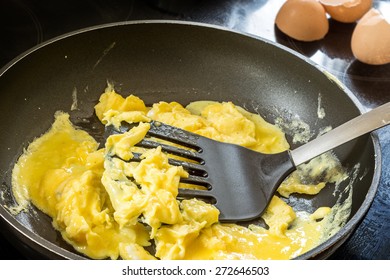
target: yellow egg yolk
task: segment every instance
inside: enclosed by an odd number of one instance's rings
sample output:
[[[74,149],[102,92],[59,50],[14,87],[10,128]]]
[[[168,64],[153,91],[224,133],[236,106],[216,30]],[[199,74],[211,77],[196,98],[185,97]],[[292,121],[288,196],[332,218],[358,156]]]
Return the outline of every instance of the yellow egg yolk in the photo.
[[[124,121],[130,123],[140,123],[126,133],[109,136],[103,149],[98,149],[99,145],[88,133],[73,126],[67,113],[57,112],[53,125],[49,131],[32,142],[16,164],[13,171],[13,191],[19,203],[24,206],[28,200],[53,219],[53,225],[76,250],[92,258],[131,259],[291,259],[317,246],[323,240],[328,216],[332,209],[328,207],[321,207],[315,213],[297,212],[281,198],[275,196],[263,216],[267,228],[254,224],[247,227],[234,224],[218,223],[219,210],[212,205],[196,199],[177,200],[180,179],[189,175],[182,167],[169,165],[168,156],[160,148],[145,150],[134,147],[148,132],[150,120],[155,120],[200,134],[221,141],[238,144],[263,153],[277,153],[290,148],[284,133],[277,127],[265,121],[261,116],[250,113],[230,102],[194,102],[185,107],[176,102],[159,102],[148,108],[141,99],[133,95],[124,98],[108,87],[95,108],[96,114],[103,124],[118,126]],[[302,183],[299,174],[289,177],[280,187],[280,195],[286,197],[295,192],[315,195],[326,185],[326,181],[313,184]],[[130,160],[136,150],[142,152],[141,161],[136,163]],[[342,172],[335,175],[342,178]]]

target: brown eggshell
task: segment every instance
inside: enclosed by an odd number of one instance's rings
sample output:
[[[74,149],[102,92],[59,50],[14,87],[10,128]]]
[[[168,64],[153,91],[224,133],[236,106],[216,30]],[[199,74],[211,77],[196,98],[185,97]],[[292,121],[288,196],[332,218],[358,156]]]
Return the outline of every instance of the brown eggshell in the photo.
[[[304,41],[312,41],[319,40],[325,37],[329,29],[329,24],[324,7],[316,0],[288,0],[283,4],[278,13],[275,20],[276,26],[285,34],[297,40]]]
[[[352,51],[355,57],[360,61],[368,64],[377,65],[390,63],[390,23],[382,15],[378,10],[373,8],[365,14],[357,24],[353,32],[351,42]]]
[[[373,2],[372,0],[318,0],[324,6],[327,13],[335,20],[346,23],[351,23],[356,21],[360,19],[365,13],[369,11],[372,6]]]

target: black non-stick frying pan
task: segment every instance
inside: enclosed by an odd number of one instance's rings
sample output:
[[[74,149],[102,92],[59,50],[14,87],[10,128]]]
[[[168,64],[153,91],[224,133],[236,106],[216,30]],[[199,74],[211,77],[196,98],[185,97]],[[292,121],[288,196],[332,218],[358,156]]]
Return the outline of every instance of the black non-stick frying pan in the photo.
[[[148,104],[159,101],[177,101],[185,105],[192,101],[201,100],[231,101],[263,116],[272,123],[280,115],[288,122],[298,117],[310,126],[314,136],[323,128],[330,125],[335,127],[360,114],[363,110],[353,94],[308,60],[286,48],[262,39],[207,25],[166,21],[118,23],[79,31],[52,40],[25,53],[3,68],[0,73],[1,114],[0,167],[2,184],[0,191],[0,214],[2,218],[1,229],[5,231],[5,235],[27,255],[34,258],[85,258],[72,249],[53,228],[49,217],[36,209],[13,216],[8,209],[15,204],[11,190],[11,171],[14,163],[31,141],[49,128],[57,110],[69,112],[73,123],[85,129],[99,140],[104,128],[95,118],[93,108],[109,80],[122,95],[133,93],[141,97]],[[339,232],[324,243],[299,257],[304,259],[313,258],[326,258],[351,234],[370,206],[377,188],[381,166],[380,150],[376,134],[371,133],[338,148],[334,151],[345,167],[351,168],[359,164],[359,173],[353,185],[353,203],[349,221]],[[315,196],[292,195],[293,208],[310,211],[321,206],[332,206],[336,200],[331,186]],[[319,101],[326,114],[324,118],[317,117]],[[286,135],[293,148],[301,143],[292,144],[291,135]]]

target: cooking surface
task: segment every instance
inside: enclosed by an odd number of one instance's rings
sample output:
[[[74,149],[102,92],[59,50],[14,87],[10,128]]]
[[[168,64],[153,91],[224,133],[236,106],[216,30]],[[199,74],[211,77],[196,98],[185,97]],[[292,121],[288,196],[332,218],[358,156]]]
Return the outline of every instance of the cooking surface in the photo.
[[[287,37],[275,28],[274,19],[279,8],[285,0],[216,0],[212,1],[192,0],[182,0],[176,2],[186,2],[186,5],[163,5],[170,1],[154,0],[90,0],[86,1],[68,0],[53,1],[43,0],[10,0],[0,2],[0,32],[2,39],[0,50],[0,68],[6,64],[21,53],[38,44],[52,38],[78,29],[100,24],[131,20],[158,19],[169,19],[209,23],[260,36],[284,45],[308,57],[341,80],[357,97],[366,108],[373,108],[390,100],[390,64],[379,66],[369,66],[355,60],[350,49],[350,41],[355,24],[346,24],[330,21],[330,30],[326,37],[320,41],[309,43],[298,42]],[[382,175],[377,195],[366,217],[347,241],[332,255],[331,259],[390,259],[390,127],[380,129],[379,135],[383,153]],[[24,259],[22,255],[0,234],[0,259]],[[374,1],[374,7],[381,11],[386,18],[390,19],[390,0],[385,1]]]

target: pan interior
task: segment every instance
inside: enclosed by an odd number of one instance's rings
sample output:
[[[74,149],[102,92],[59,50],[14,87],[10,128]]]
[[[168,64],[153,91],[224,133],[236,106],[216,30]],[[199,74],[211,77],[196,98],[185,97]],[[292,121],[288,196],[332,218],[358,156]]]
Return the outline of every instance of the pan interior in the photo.
[[[73,249],[68,246],[53,228],[49,217],[37,210],[21,213],[14,217],[7,210],[15,204],[11,191],[11,170],[18,157],[32,140],[46,131],[54,120],[54,113],[59,110],[69,112],[73,123],[85,129],[98,139],[102,134],[103,128],[94,115],[93,108],[108,82],[113,83],[117,91],[124,95],[134,93],[150,104],[160,101],[177,101],[183,105],[199,100],[231,101],[252,112],[257,112],[273,124],[279,116],[288,123],[298,119],[310,126],[313,138],[326,126],[334,127],[360,114],[358,106],[349,93],[314,66],[298,56],[269,42],[256,38],[207,26],[169,22],[137,22],[139,23],[110,25],[66,36],[39,47],[15,61],[11,67],[3,69],[0,79],[1,108],[2,120],[0,128],[3,133],[0,147],[2,184],[0,202],[1,212],[13,229],[17,228],[28,236],[27,245],[42,242],[38,249],[44,254],[48,250],[66,249],[53,256],[72,258]],[[359,165],[358,179],[354,183],[351,218],[355,215],[365,202],[367,194],[373,191],[372,182],[375,174],[375,146],[370,136],[364,136],[334,150],[343,165],[349,168]],[[331,188],[314,197],[292,195],[293,208],[309,211],[319,207],[333,205],[335,201]],[[302,143],[293,143],[292,135],[286,134],[293,149]],[[319,107],[325,111],[325,117],[319,118]],[[77,99],[77,108],[71,107]],[[37,240],[37,236],[47,241]]]

